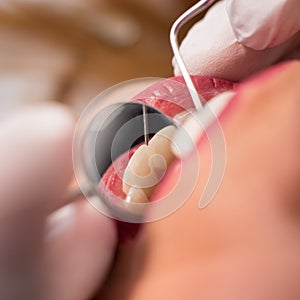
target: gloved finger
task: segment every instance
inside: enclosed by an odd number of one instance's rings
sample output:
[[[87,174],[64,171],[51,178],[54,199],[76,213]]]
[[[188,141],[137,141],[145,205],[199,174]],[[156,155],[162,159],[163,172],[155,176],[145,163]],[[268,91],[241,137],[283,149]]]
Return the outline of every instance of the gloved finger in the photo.
[[[254,50],[243,45],[237,41],[231,26],[226,10],[225,2],[222,1],[215,4],[207,13],[203,20],[195,24],[184,39],[180,48],[181,53],[188,70],[192,74],[203,75],[217,77],[233,81],[239,81],[283,59],[293,51],[299,43],[299,36],[295,35],[287,41],[279,46],[261,51]],[[180,75],[180,69],[173,58],[174,75]]]
[[[300,30],[300,4],[298,0],[275,0],[267,1],[231,0],[226,0],[226,6],[229,18],[233,31],[239,42],[248,47],[258,50],[260,50],[276,46],[286,41]]]
[[[114,223],[109,219],[98,212],[84,199],[75,203],[70,204],[62,208],[50,216],[49,221],[48,233],[45,243],[45,251],[42,266],[44,279],[47,284],[44,290],[44,299],[77,300],[90,299],[103,282],[105,276],[113,257],[117,238]]]
[[[66,109],[58,106],[43,106],[16,113],[1,120],[0,131],[0,139],[1,143],[0,152],[0,219],[1,223],[0,230],[0,299],[40,299],[38,293],[42,279],[39,275],[39,258],[41,254],[41,238],[43,234],[45,217],[62,193],[71,177],[72,172],[71,153],[71,143],[73,131],[73,121]]]

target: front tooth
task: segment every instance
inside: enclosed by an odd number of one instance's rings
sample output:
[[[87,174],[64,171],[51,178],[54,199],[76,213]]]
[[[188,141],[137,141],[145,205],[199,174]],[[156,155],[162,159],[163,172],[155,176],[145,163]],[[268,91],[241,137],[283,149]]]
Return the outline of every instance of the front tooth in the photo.
[[[142,188],[141,184],[139,179],[142,179],[146,177],[151,171],[151,169],[148,163],[149,159],[148,151],[148,147],[147,145],[143,145],[139,147],[131,158],[124,172],[123,181],[123,190],[125,194],[128,194],[130,187],[141,188]]]
[[[125,201],[129,203],[147,203],[148,201],[148,199],[146,195],[142,189],[138,188],[130,187],[127,194]]]
[[[139,188],[130,187],[130,188],[126,197],[125,202],[125,207],[127,207],[132,213],[140,215],[143,215],[145,211],[145,207],[146,206],[142,205],[148,203],[148,198],[145,194],[143,190]],[[127,203],[130,205],[129,207],[127,204]],[[136,205],[131,205],[134,204]]]
[[[175,126],[170,125],[162,129],[158,132],[156,134],[150,141],[149,144],[149,157],[151,157],[151,155],[161,155],[165,160],[168,167],[173,160],[174,160],[174,156],[171,150],[171,139],[176,130]]]
[[[134,197],[141,192],[148,198],[150,198],[154,188],[159,182],[168,167],[175,157],[171,150],[171,138],[175,131],[175,126],[167,126],[158,132],[150,141],[148,146],[144,145],[140,146],[130,160],[125,170],[123,178],[123,190],[127,197],[126,199],[130,202],[135,202]],[[145,198],[138,197],[137,202],[144,202]],[[132,193],[129,191],[139,191],[139,193]]]
[[[146,145],[141,145],[136,151],[132,157],[131,158],[129,163],[127,167],[127,169],[130,169],[130,171],[135,173],[138,176],[146,176],[150,171],[150,166],[147,164],[143,162],[148,161],[148,146]]]

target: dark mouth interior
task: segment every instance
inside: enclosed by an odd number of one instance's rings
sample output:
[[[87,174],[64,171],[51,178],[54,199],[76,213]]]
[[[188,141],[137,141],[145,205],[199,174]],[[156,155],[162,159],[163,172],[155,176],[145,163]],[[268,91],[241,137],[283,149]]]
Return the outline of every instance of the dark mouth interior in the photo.
[[[143,111],[143,104],[139,103],[126,103],[122,104],[118,104],[109,116],[105,115],[105,112],[101,112],[97,117],[101,118],[105,118],[98,130],[95,148],[95,160],[100,177],[102,177],[105,172],[115,159],[136,145],[141,144],[144,140]],[[169,125],[174,125],[171,119],[154,108],[147,105],[149,128],[149,136],[150,138],[161,129]]]

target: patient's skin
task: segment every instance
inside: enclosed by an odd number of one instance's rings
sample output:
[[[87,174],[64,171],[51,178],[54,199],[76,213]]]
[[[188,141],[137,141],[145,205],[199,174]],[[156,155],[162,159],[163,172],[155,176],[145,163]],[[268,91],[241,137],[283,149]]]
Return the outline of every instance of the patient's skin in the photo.
[[[266,300],[299,299],[300,291],[300,207],[299,194],[300,162],[299,158],[300,146],[300,62],[292,62],[267,71],[242,86],[220,119],[225,136],[227,148],[227,163],[223,182],[214,200],[204,209],[198,209],[198,203],[209,173],[211,161],[209,145],[205,139],[196,147],[201,161],[201,174],[196,189],[183,207],[165,219],[145,225],[134,244],[121,246],[117,264],[100,298],[109,299],[151,300],[156,299],[195,299]],[[166,179],[159,187],[158,194],[163,194],[172,187],[178,175],[175,167],[170,170]],[[182,162],[193,167],[193,156]]]

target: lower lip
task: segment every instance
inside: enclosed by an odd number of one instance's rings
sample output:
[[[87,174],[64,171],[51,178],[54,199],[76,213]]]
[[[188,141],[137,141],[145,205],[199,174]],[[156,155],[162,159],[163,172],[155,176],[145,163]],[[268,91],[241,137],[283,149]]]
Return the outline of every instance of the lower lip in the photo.
[[[188,91],[184,83],[184,79],[181,77],[175,77],[166,79],[154,84],[134,97],[131,101],[142,102],[159,110],[171,118],[187,109],[190,109],[194,107]],[[114,164],[118,164],[119,174],[116,173],[112,165],[106,171],[101,180],[101,185],[111,196],[121,199],[125,199],[126,196],[122,189],[122,179],[120,176],[127,166],[128,157],[128,153],[125,153],[117,158]],[[236,83],[214,78],[199,76],[191,76],[197,91],[203,97],[205,101],[209,101],[213,97],[223,92],[234,89],[237,85]],[[132,241],[136,236],[140,228],[140,224],[123,222],[116,220],[116,223],[118,231],[119,242],[124,243]],[[138,147],[134,147],[129,152],[129,157],[132,156]]]

